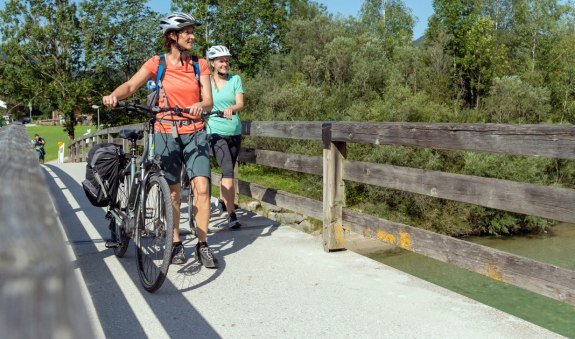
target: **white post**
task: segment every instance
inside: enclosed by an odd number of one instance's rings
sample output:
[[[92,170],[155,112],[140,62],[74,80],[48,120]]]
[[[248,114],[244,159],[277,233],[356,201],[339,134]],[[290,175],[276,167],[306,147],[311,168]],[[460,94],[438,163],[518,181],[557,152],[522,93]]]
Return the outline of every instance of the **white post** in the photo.
[[[29,105],[30,117],[30,124],[32,121],[32,105],[31,101],[29,101]]]
[[[94,109],[97,109],[97,130],[99,130],[99,107],[101,106],[96,105],[92,105],[93,110]]]
[[[58,142],[58,163],[64,163],[64,158],[65,144],[62,142]]]

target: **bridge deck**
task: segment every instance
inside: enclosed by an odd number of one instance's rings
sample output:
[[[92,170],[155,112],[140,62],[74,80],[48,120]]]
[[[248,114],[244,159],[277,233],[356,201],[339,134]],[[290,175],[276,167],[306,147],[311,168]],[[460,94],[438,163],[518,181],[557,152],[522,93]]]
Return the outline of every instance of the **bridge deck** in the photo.
[[[124,258],[119,259],[103,246],[108,234],[103,209],[90,206],[79,184],[84,175],[85,163],[57,164],[51,163],[44,166],[48,184],[65,232],[78,275],[81,279],[98,336],[110,338],[137,337],[165,338],[170,337],[208,337],[243,338],[248,336],[265,337],[471,337],[538,338],[559,336],[542,328],[349,251],[326,253],[322,250],[321,239],[278,224],[266,218],[243,211],[238,213],[244,228],[236,232],[220,228],[224,216],[213,215],[211,228],[217,230],[208,239],[222,265],[218,270],[203,269],[193,255],[194,240],[188,234],[185,241],[188,262],[181,266],[171,266],[168,278],[160,290],[153,294],[146,293],[139,285],[133,244]]]

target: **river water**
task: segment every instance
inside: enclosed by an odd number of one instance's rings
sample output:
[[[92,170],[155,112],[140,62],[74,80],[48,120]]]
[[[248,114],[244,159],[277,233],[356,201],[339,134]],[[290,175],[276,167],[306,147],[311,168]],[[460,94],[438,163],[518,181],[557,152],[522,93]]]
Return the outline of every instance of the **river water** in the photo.
[[[505,283],[493,280],[484,276],[437,261],[409,251],[398,249],[397,250],[375,253],[367,255],[371,258],[455,292],[533,323],[565,336],[575,338],[575,307],[522,289]],[[573,270],[575,270],[575,225],[563,223],[554,226],[549,234],[539,236],[500,238],[493,237],[469,238],[465,240]]]

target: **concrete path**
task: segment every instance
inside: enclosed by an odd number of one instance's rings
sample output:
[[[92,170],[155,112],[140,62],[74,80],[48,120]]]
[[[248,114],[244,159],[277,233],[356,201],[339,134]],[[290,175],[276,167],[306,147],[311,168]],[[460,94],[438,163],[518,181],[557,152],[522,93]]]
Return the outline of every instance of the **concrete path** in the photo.
[[[54,202],[58,211],[78,274],[81,279],[98,336],[109,338],[219,338],[273,337],[286,338],[389,338],[554,338],[559,336],[535,325],[394,269],[350,251],[325,253],[322,248],[321,239],[278,224],[264,217],[239,211],[239,219],[245,225],[241,231],[229,231],[221,226],[225,215],[213,214],[211,229],[216,230],[208,239],[221,263],[220,269],[213,270],[202,268],[193,255],[194,239],[188,234],[185,241],[188,262],[181,266],[171,265],[167,281],[154,295],[142,290],[138,279],[133,244],[124,258],[118,259],[103,244],[109,235],[103,209],[91,206],[79,185],[84,176],[85,164],[48,164],[43,166]]]

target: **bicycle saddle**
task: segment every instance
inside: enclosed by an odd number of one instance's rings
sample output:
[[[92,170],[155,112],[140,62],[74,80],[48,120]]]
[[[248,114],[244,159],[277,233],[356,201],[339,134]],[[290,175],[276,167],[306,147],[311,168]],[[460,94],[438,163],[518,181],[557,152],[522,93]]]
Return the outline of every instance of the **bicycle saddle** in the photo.
[[[119,133],[120,138],[130,140],[139,140],[143,138],[143,134],[142,131],[135,130],[131,129],[121,129]]]

